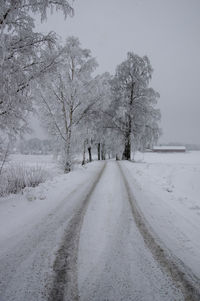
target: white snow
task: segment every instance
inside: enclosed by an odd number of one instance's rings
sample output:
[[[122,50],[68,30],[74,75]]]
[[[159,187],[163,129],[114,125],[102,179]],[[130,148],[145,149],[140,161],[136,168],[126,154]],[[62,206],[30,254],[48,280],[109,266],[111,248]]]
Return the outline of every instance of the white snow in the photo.
[[[12,237],[12,243],[14,243],[16,237],[27,232],[34,226],[38,224],[40,220],[46,216],[63,202],[63,199],[67,199],[68,195],[88,181],[91,182],[92,174],[95,174],[99,167],[99,163],[95,162],[94,164],[84,167],[77,167],[76,170],[68,174],[60,175],[51,180],[41,184],[37,187],[33,188],[25,188],[21,193],[14,195],[10,195],[6,197],[0,198],[0,246],[1,244],[0,255],[4,247],[6,247]]]
[[[149,300],[162,300],[171,300],[177,293],[177,301],[183,299],[167,275],[165,275],[146,247],[142,238],[135,224],[127,198],[127,193],[116,162],[112,161],[107,163],[106,168],[96,188],[91,196],[89,206],[84,218],[83,226],[81,231],[78,263],[79,267],[78,277],[81,300],[93,300],[97,297],[112,300],[117,300],[118,296],[125,296],[126,300],[132,300],[132,295],[137,300],[146,300],[143,296],[148,296]],[[72,172],[66,175],[59,175],[35,188],[26,188],[21,194],[8,196],[0,199],[0,290],[3,300],[28,301],[42,300],[46,281],[51,273],[56,250],[61,240],[64,231],[73,213],[95,179],[102,166],[102,162],[94,162],[83,167],[79,166]],[[120,162],[128,180],[138,204],[145,217],[162,242],[200,278],[200,184],[200,152],[189,152],[187,153],[143,153],[137,153],[135,158],[136,162]],[[37,160],[55,171],[55,165],[49,157],[41,158]],[[26,157],[23,164],[35,164],[36,159]]]
[[[102,165],[99,161],[89,164],[85,167],[78,167],[69,174],[57,176],[35,188],[26,188],[23,194],[11,195],[0,199],[0,297],[4,300],[13,300],[18,301],[27,300],[32,301],[39,300],[43,300],[46,280],[51,273],[52,266],[56,251],[59,245],[65,229],[78,204],[82,201],[82,197],[87,190],[92,184]]]
[[[179,153],[164,154],[152,153],[137,153],[135,159],[136,163],[124,162],[121,163],[125,168],[135,197],[142,212],[147,220],[159,237],[171,251],[189,267],[200,278],[200,152],[195,151],[181,154]]]

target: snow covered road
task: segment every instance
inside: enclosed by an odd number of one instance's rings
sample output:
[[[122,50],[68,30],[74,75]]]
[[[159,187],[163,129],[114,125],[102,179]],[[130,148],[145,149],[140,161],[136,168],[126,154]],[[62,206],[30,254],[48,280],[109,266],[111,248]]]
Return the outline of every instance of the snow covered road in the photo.
[[[173,300],[184,300],[183,295],[169,276],[163,272],[157,261],[153,257],[151,253],[146,247],[143,238],[138,230],[133,217],[128,199],[127,191],[120,171],[115,161],[108,163],[99,183],[91,197],[89,206],[85,216],[81,232],[79,252],[79,286],[80,300],[107,300],[111,301],[126,300],[144,300],[148,301]]]
[[[0,301],[41,301],[45,300],[52,301],[76,300],[111,301],[129,300],[134,301],[148,301],[199,300],[190,298],[187,290],[182,289],[182,284],[167,267],[168,262],[162,264],[163,258],[159,260],[156,254],[154,241],[150,246],[147,241],[149,237],[143,232],[145,228],[141,228],[142,220],[138,220],[134,212],[131,190],[135,187],[130,187],[126,179],[127,175],[125,168],[114,161],[109,161],[105,163],[100,162],[91,164],[83,171],[78,170],[68,175],[63,183],[65,189],[55,183],[50,192],[57,191],[57,199],[55,203],[55,194],[47,201],[33,206],[34,202],[29,204],[21,202],[17,205],[13,200],[8,203],[0,203],[1,210],[0,215]],[[12,212],[14,204],[26,210],[25,217],[21,216],[21,220]],[[6,215],[8,231],[3,231],[1,227],[6,226],[5,217]],[[13,216],[14,222],[8,220]],[[61,191],[58,193],[59,186]]]

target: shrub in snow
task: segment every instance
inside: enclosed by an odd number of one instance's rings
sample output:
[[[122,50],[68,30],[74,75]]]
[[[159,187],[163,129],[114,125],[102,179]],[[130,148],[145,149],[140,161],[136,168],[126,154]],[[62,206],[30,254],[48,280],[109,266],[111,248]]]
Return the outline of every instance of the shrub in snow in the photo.
[[[0,180],[0,196],[1,196],[12,193],[17,193],[19,192],[26,187],[35,187],[42,183],[46,181],[48,177],[48,173],[43,169],[39,166],[30,167],[26,167],[22,165],[13,165],[8,167],[7,167],[3,173],[2,174]]]
[[[42,183],[46,181],[48,177],[48,173],[40,166],[36,166],[36,167],[29,168],[26,173],[26,186],[29,187],[35,187]]]

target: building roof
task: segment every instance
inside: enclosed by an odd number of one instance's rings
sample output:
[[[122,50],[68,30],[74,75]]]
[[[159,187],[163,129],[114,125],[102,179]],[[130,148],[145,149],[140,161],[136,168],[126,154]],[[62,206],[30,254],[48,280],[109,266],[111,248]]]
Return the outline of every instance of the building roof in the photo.
[[[186,150],[186,147],[184,146],[155,146],[154,145],[153,150]]]

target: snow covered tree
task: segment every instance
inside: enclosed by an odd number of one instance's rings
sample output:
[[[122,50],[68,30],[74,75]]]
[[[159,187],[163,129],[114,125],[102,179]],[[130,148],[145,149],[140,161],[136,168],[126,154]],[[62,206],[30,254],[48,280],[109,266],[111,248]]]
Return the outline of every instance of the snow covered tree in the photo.
[[[29,12],[40,14],[43,21],[46,17],[46,12],[48,8],[62,9],[65,15],[69,14],[73,12],[72,8],[66,0],[51,1],[39,0],[1,0],[0,3],[0,85],[0,127],[5,129],[8,128],[16,134],[20,130],[24,131],[26,124],[26,113],[31,110],[30,87],[32,80],[39,77],[43,72],[48,72],[53,63],[55,58],[49,57],[44,48],[52,46],[56,40],[55,34],[51,33],[44,35],[33,31],[34,25],[34,21]]]
[[[131,157],[131,141],[133,141],[133,151],[147,146],[156,140],[159,136],[160,130],[158,124],[160,117],[160,111],[155,108],[159,94],[149,87],[149,83],[152,76],[153,70],[147,56],[141,57],[131,52],[129,52],[126,60],[117,67],[115,75],[111,82],[112,98],[112,104],[110,108],[106,113],[110,117],[110,121],[108,127],[112,128],[118,131],[118,134],[123,137],[124,143],[123,159],[129,160]]]
[[[105,126],[105,118],[103,111],[108,109],[110,102],[110,86],[109,82],[112,76],[107,72],[103,73],[103,74],[96,76],[93,82],[96,89],[93,90],[93,97],[90,98],[90,102],[91,104],[90,108],[84,116],[79,124],[79,131],[81,131],[84,141],[82,142],[83,146],[83,159],[82,164],[85,165],[85,151],[87,146],[89,153],[89,161],[90,161],[93,148],[95,148],[95,152],[97,149],[97,156],[98,160],[105,159],[106,145],[105,135],[107,130]]]
[[[54,33],[50,33],[46,35],[34,32],[34,20],[31,15],[34,13],[40,14],[42,21],[46,18],[47,9],[61,9],[65,16],[72,13],[73,11],[67,0],[59,0],[55,1],[47,0],[0,0],[0,136],[15,136],[20,133],[23,133],[27,128],[27,117],[29,112],[32,111],[32,101],[33,91],[31,87],[33,81],[52,69],[57,57],[54,52],[50,53],[49,50],[53,48],[56,41],[56,37]]]
[[[45,79],[43,87],[40,90],[41,108],[44,124],[52,136],[57,137],[58,141],[62,144],[64,171],[69,172],[71,168],[72,142],[75,137],[76,129],[84,117],[88,114],[98,97],[96,81],[92,77],[92,73],[97,66],[95,59],[91,57],[90,51],[86,49],[81,49],[79,40],[73,37],[69,37],[62,51],[61,61],[56,73],[51,77]]]
[[[63,11],[65,17],[68,15],[73,15],[73,9],[67,0],[58,0],[54,1],[50,0],[0,0],[0,27],[1,31],[5,29],[8,31],[19,31],[33,25],[33,20],[30,16],[30,13],[36,13],[40,14],[42,20],[46,19],[47,15],[47,10],[50,9],[52,13],[54,9]]]

